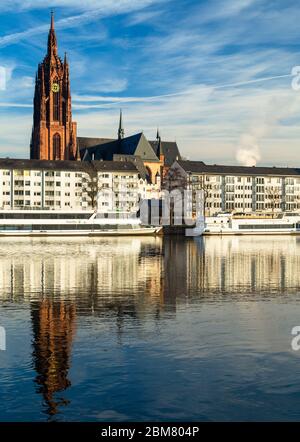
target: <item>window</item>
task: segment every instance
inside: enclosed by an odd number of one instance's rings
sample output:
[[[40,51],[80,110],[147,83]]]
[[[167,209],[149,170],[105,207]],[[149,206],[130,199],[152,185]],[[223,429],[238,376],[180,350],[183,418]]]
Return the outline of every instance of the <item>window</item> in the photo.
[[[53,137],[53,154],[54,160],[62,159],[61,158],[61,138],[59,134],[55,134]]]
[[[58,92],[54,92],[53,95],[53,117],[54,121],[59,121],[60,119],[60,93]]]

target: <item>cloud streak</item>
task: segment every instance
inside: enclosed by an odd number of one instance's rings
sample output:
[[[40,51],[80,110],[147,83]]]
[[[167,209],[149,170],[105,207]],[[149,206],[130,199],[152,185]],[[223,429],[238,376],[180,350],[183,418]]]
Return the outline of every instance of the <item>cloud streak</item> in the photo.
[[[300,107],[300,92],[292,91],[290,69],[300,63],[298,46],[300,7],[292,0],[278,0],[271,9],[268,0],[213,0],[151,1],[123,0],[116,3],[111,0],[81,2],[77,0],[54,0],[52,4],[62,9],[57,11],[56,17],[62,17],[57,22],[59,45],[69,51],[74,116],[80,135],[111,137],[116,134],[119,108],[124,108],[125,129],[128,135],[143,130],[148,137],[155,138],[155,129],[159,124],[164,139],[177,140],[184,156],[209,162],[235,163],[238,147],[249,146],[250,137],[255,135],[262,163],[300,164],[298,115]],[[24,156],[28,155],[28,146],[32,121],[32,87],[21,87],[33,73],[43,54],[49,25],[35,26],[43,21],[47,1],[16,1],[12,10],[0,18],[8,34],[10,28],[23,31],[0,37],[1,55],[15,67],[5,93],[0,92],[0,150],[21,153],[23,144]],[[13,1],[0,3],[0,14],[8,4],[13,5]],[[23,137],[15,135],[17,125]],[[19,116],[24,117],[24,125],[19,124]],[[8,16],[12,26],[6,25]],[[21,11],[20,19],[14,14]],[[27,35],[37,35],[32,40]],[[106,11],[100,9],[105,4]]]
[[[56,29],[72,29],[106,17],[131,13],[146,8],[155,4],[168,1],[166,0],[105,0],[101,1],[89,1],[91,8],[86,12],[58,20],[56,23]],[[4,47],[9,45],[14,44],[38,34],[47,32],[49,28],[49,24],[45,25],[41,25],[21,32],[14,33],[0,37],[0,47]],[[25,2],[18,2],[14,1],[15,5],[25,9],[38,6],[45,7],[45,2],[33,2],[29,1]],[[68,2],[56,1],[53,6],[57,5],[62,6]],[[71,2],[81,6],[81,10],[83,7],[83,2]],[[72,5],[69,1],[67,6],[72,7]]]

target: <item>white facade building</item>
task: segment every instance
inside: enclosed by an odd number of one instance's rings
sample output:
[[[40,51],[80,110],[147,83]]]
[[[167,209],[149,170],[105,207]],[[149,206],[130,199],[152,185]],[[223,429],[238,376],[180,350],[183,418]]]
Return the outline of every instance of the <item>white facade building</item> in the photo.
[[[100,212],[121,211],[130,212],[137,211],[142,190],[139,172],[133,164],[127,162],[99,161],[88,162],[28,160],[14,159],[0,159],[0,209],[4,210],[24,208],[63,210],[89,210],[98,208]]]
[[[171,167],[167,175],[166,181],[171,189],[184,188],[192,191],[193,205],[193,215],[196,211],[196,191],[202,191],[205,203],[205,213],[210,216],[221,212],[241,212],[245,213],[258,212],[266,213],[290,212],[300,212],[300,169],[294,168],[260,167],[227,166],[219,165],[208,165],[202,162],[190,161],[176,161]]]

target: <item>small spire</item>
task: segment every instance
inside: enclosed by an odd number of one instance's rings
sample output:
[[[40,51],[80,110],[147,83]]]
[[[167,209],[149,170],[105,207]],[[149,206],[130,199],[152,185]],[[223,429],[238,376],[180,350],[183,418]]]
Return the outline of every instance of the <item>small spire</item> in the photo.
[[[53,54],[56,55],[57,55],[57,42],[55,33],[54,22],[54,14],[52,10],[51,13],[51,23],[48,38],[48,54],[49,56]]]
[[[157,132],[157,147],[158,145],[157,153],[157,157],[158,155],[159,159],[162,154],[162,142],[161,135],[158,127]]]
[[[123,120],[122,109],[120,109],[120,118],[119,122],[118,137],[119,140],[123,139],[124,137],[125,132],[123,126]]]
[[[77,141],[76,159],[77,161],[81,161],[81,157],[80,152],[79,144]]]
[[[55,11],[51,10],[51,30],[55,31],[54,30],[54,12]]]
[[[157,134],[156,139],[159,140],[161,139],[159,128],[157,128]]]

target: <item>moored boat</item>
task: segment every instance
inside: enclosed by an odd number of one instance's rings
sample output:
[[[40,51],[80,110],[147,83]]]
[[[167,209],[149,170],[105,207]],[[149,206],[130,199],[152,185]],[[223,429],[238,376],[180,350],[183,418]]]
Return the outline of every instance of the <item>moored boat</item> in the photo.
[[[100,213],[92,211],[65,211],[43,210],[17,210],[0,211],[0,236],[117,236],[140,235],[155,235],[160,233],[162,227],[145,226],[141,224],[141,220],[133,213],[118,212],[116,213]]]
[[[205,225],[203,231],[203,235],[287,235],[300,234],[300,214],[292,213],[285,213],[281,214],[222,214],[212,217],[207,217],[205,220]]]

